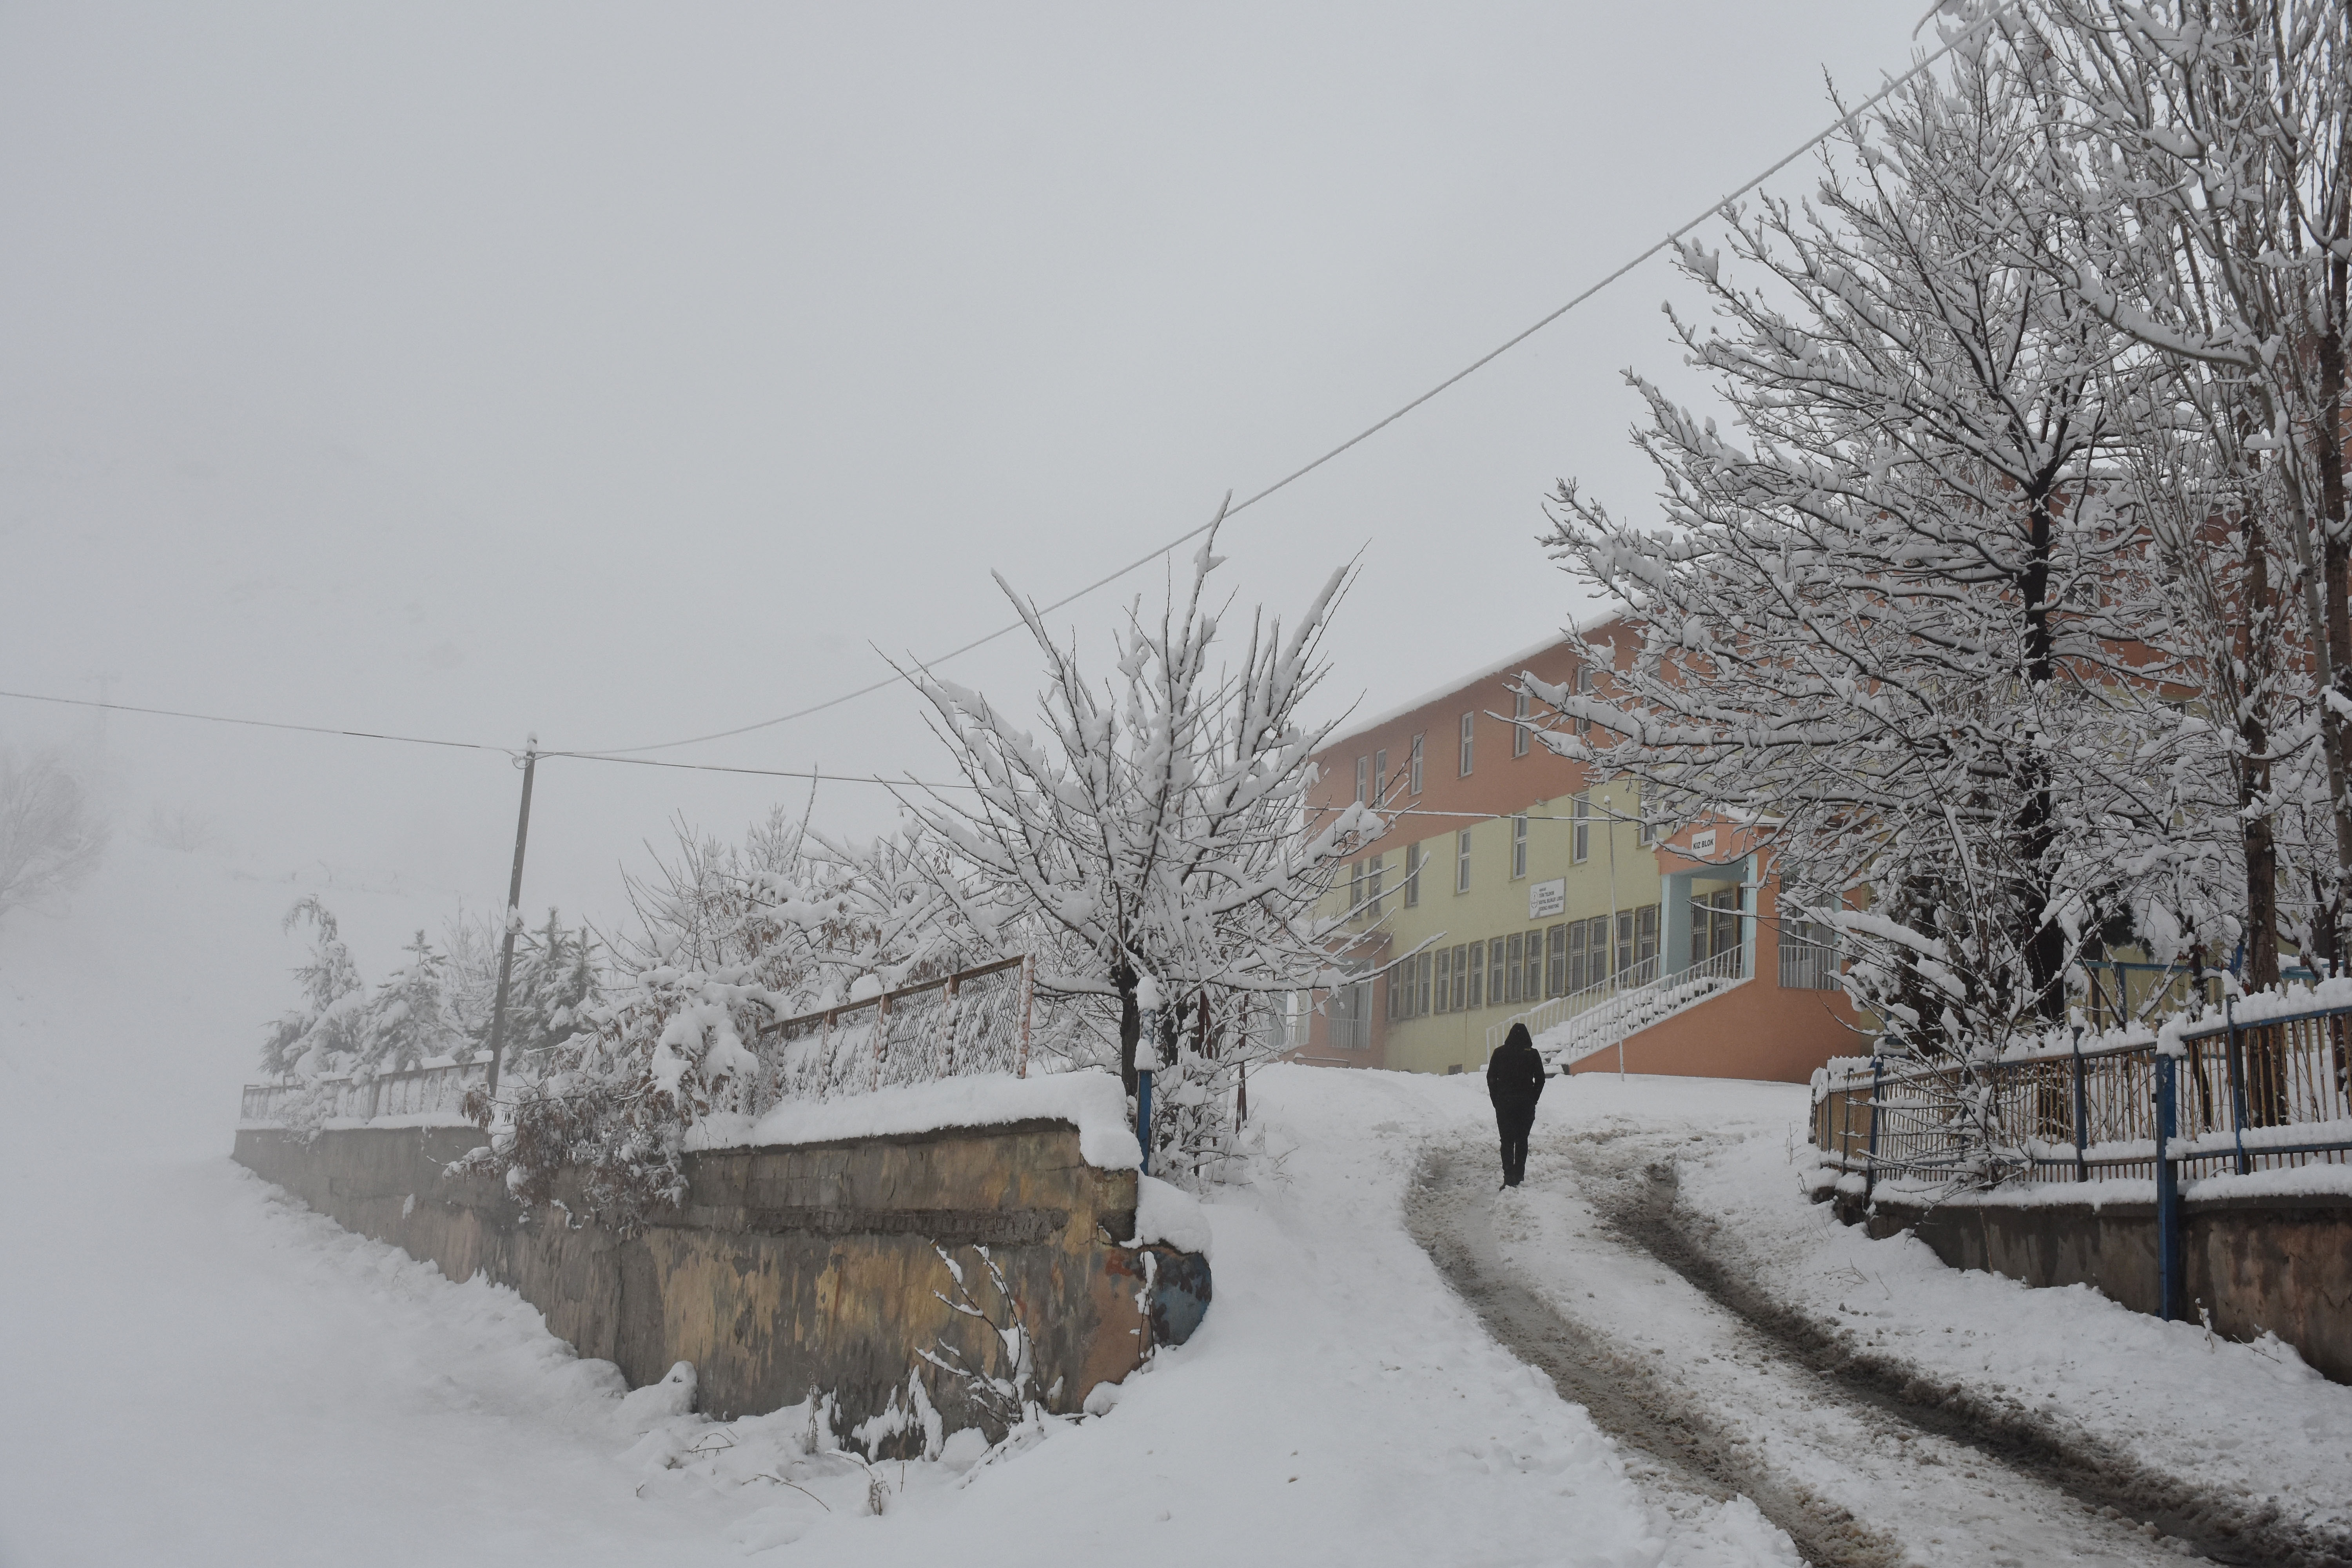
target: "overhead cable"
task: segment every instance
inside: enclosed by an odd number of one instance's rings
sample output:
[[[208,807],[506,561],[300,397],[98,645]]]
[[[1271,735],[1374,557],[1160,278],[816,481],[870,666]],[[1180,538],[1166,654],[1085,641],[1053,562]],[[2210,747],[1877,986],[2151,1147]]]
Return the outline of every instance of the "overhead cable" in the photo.
[[[1407,416],[1515,348],[1682,239],[1741,196],[1747,195],[1922,74],[2009,9],[2000,5],[1953,36],[1900,76],[1755,175],[1715,200],[1703,211],[1542,317],[1370,426],[1255,493],[1224,508],[1216,519],[1188,531],[1037,610],[1039,616],[1052,614],[1208,532],[1217,523],[1276,494]],[[577,754],[610,757],[677,748],[745,734],[802,719],[894,686],[907,678],[901,670],[870,683],[767,720],[678,740],[625,747],[599,748]],[[953,659],[1025,627],[1026,620],[1017,619],[917,665],[923,669]]]

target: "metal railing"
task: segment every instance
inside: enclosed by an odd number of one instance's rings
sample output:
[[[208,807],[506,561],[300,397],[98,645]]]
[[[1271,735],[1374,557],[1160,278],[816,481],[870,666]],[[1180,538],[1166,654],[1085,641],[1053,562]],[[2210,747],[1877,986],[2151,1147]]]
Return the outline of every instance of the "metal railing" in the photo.
[[[1622,992],[1645,987],[1656,982],[1660,960],[1654,954],[1582,989],[1543,1002],[1487,1026],[1487,1054],[1491,1057],[1514,1024],[1525,1024],[1532,1036],[1540,1037],[1567,1021],[1611,1000]]]
[[[1977,1062],[1905,1063],[1875,1058],[1832,1064],[1817,1084],[1813,1131],[1825,1164],[1866,1177],[1988,1186],[2012,1180],[2147,1179],[2160,1175],[2157,1142],[2159,1119],[2171,1120],[2164,1163],[2177,1177],[2189,1177],[2352,1161],[2352,1009],[2317,1009],[2240,1025],[2231,1010],[2177,1031],[2177,1056],[2143,1032],[2136,1040],[2039,1050]]]
[[[487,1060],[452,1062],[381,1072],[362,1079],[348,1073],[323,1076],[316,1080],[243,1086],[240,1117],[246,1123],[281,1124],[299,1097],[314,1114],[328,1119],[369,1121],[380,1119],[430,1114],[457,1115],[467,1089],[486,1080]]]
[[[2134,1039],[2032,1050],[1985,1060],[1909,1064],[1880,1058],[1834,1063],[1816,1079],[1814,1140],[1843,1192],[1857,1186],[1866,1202],[1881,1180],[1922,1184],[1933,1202],[1959,1190],[2018,1183],[2152,1181],[2156,1227],[2158,1316],[2172,1320],[2183,1315],[2185,1244],[2182,1179],[2352,1163],[2352,1008],[2311,1008],[2240,1022],[2233,1004],[2220,1016]]]
[[[1540,1027],[1530,1021],[1530,1032],[1549,1070],[1564,1071],[1579,1060],[1615,1047],[1637,1032],[1748,980],[1749,973],[1743,947],[1733,946],[1687,968],[1660,976],[1658,959],[1647,959],[1620,973],[1602,987],[1597,986],[1546,1005],[1546,1008],[1588,997],[1589,1001]],[[1489,1056],[1496,1049],[1512,1020],[1489,1027]],[[1540,1016],[1545,1007],[1530,1011]]]
[[[952,973],[927,982],[761,1026],[749,1043],[762,1066],[752,1100],[761,1111],[787,1098],[822,1099],[897,1084],[983,1072],[1028,1073],[1034,1007],[1034,963],[1018,956]],[[487,1080],[486,1060],[379,1073],[365,1079],[341,1073],[307,1081],[243,1087],[241,1119],[248,1124],[282,1125],[291,1110],[310,1117],[362,1121],[428,1113],[457,1114],[467,1089]],[[505,1066],[510,1081],[529,1081],[533,1070],[510,1058]]]
[[[763,1061],[762,1107],[786,1098],[814,1099],[980,1072],[1028,1073],[1034,1010],[1034,965],[1029,957],[999,961],[835,1007],[781,1020],[760,1029],[754,1049]]]

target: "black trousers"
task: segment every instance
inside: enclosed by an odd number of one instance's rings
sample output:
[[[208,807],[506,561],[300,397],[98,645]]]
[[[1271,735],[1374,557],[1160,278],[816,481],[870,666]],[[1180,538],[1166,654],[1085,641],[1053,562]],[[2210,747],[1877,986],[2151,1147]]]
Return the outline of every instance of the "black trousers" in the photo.
[[[1534,1109],[1518,1110],[1497,1107],[1496,1119],[1500,1139],[1504,1180],[1508,1184],[1518,1185],[1525,1174],[1528,1139],[1534,1118]]]

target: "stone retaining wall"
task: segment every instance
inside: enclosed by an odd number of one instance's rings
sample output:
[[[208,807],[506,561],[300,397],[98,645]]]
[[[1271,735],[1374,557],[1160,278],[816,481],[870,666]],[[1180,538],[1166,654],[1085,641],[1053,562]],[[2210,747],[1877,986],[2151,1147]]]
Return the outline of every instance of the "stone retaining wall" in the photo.
[[[2307,1363],[2335,1381],[2352,1383],[2352,1196],[2190,1200],[2182,1204],[2184,1295],[2189,1315],[2209,1309],[2215,1331],[2243,1342],[2266,1330],[2295,1347]],[[1914,1230],[1948,1267],[1992,1271],[2036,1287],[2085,1283],[2132,1310],[2154,1314],[2158,1309],[2156,1215],[2153,1203],[1919,1205],[1882,1191],[1864,1215],[1854,1198],[1839,1198],[1841,1218],[1864,1221],[1874,1237]]]
[[[832,1142],[689,1153],[685,1208],[630,1237],[571,1221],[560,1206],[527,1212],[489,1178],[447,1178],[445,1167],[483,1142],[476,1128],[329,1130],[310,1142],[275,1128],[239,1131],[234,1158],[353,1231],[398,1246],[458,1281],[481,1274],[518,1290],[581,1355],[614,1361],[633,1387],[657,1380],[679,1359],[698,1368],[698,1408],[723,1419],[795,1405],[815,1388],[838,1398],[843,1430],[884,1411],[918,1370],[950,1429],[991,1422],[916,1352],[948,1345],[980,1370],[1002,1373],[1004,1350],[993,1329],[940,1300],[957,1288],[934,1243],[957,1259],[975,1302],[1001,1323],[1013,1309],[1029,1331],[1047,1408],[1074,1412],[1094,1384],[1123,1379],[1154,1342],[1181,1342],[1208,1300],[1208,1263],[1197,1255],[1117,1245],[1134,1232],[1137,1175],[1087,1165],[1070,1123],[1038,1121]],[[1013,1302],[999,1300],[976,1249],[984,1247],[1003,1270]]]

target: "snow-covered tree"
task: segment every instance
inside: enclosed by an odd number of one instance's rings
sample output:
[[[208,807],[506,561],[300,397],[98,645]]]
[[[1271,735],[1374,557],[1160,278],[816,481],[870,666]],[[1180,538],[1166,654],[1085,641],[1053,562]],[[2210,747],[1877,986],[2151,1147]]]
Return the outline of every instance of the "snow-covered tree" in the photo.
[[[405,959],[379,985],[363,1016],[360,1047],[351,1067],[362,1074],[414,1068],[428,1058],[446,1055],[458,1041],[446,1004],[446,961],[420,929],[403,950]]]
[[[2080,223],[2054,171],[2071,153],[2041,83],[1990,64],[1983,45],[1959,52],[1949,78],[1921,77],[1870,118],[1850,118],[1812,203],[1768,202],[1731,223],[1730,260],[1693,242],[1678,258],[1714,308],[1711,324],[1674,318],[1676,335],[1733,413],[1728,432],[1636,376],[1651,421],[1635,437],[1661,472],[1666,531],[1633,525],[1563,482],[1549,546],[1582,584],[1632,607],[1642,628],[1640,647],[1591,692],[1528,682],[1553,712],[1552,748],[1641,778],[1644,814],[1671,824],[1716,809],[1755,823],[1788,870],[1828,892],[1815,916],[1843,922],[1864,954],[1850,981],[1899,1037],[1935,1049],[2061,1018],[2066,973],[2083,932],[2129,895],[2116,885],[2114,847],[2162,837],[2172,804],[2158,784],[2168,731],[2147,721],[2165,676],[2168,610],[2146,531],[2117,501],[2116,461],[2149,405],[2127,335],[2040,265],[2042,255],[2078,245]]]
[[[294,970],[303,1003],[271,1025],[262,1050],[261,1069],[272,1079],[292,1074],[315,1077],[355,1058],[362,1047],[366,1031],[366,999],[359,972],[341,937],[338,922],[315,894],[299,900],[282,920],[281,929],[289,932],[305,924],[312,933],[310,958]]]
[[[1275,1047],[1264,1015],[1275,999],[1326,976],[1333,962],[1316,909],[1347,853],[1385,826],[1376,808],[1357,805],[1309,828],[1303,814],[1313,754],[1333,725],[1307,721],[1300,710],[1325,673],[1321,639],[1347,574],[1336,571],[1291,629],[1257,612],[1234,664],[1220,663],[1223,615],[1210,603],[1214,529],[1155,618],[1133,604],[1115,637],[1110,676],[1097,683],[1073,646],[1059,645],[1034,606],[999,579],[1044,656],[1047,682],[1032,720],[926,670],[910,675],[971,791],[923,793],[917,814],[955,853],[932,866],[939,888],[971,929],[1003,952],[1035,950],[1038,990],[1094,1022],[1089,1054],[1134,1087],[1142,989],[1148,979],[1165,1001],[1160,1057],[1171,1063],[1182,1100],[1223,1106],[1230,1068]],[[1183,1026],[1205,997],[1220,1027],[1208,1037]]]
[[[89,871],[102,851],[107,838],[80,784],[55,755],[43,752],[23,760],[12,750],[0,747],[0,917],[11,908],[27,904],[67,889]]]
[[[2247,980],[2258,986],[2275,983],[2280,928],[2320,966],[2341,966],[2352,933],[2352,511],[2346,488],[2347,279],[2352,279],[2352,10],[2335,0],[2037,0],[1995,17],[2013,72],[2052,81],[2063,94],[2073,157],[2063,170],[2070,198],[2093,217],[2078,245],[2048,252],[2048,269],[2166,365],[2180,430],[2165,461],[2180,494],[2197,495],[2199,510],[2177,522],[2176,557],[2213,556],[2205,655],[2231,746],[2243,821]],[[2313,854],[2280,840],[2309,816]],[[2309,772],[2320,793],[2298,798],[2282,786]]]

